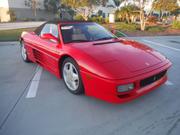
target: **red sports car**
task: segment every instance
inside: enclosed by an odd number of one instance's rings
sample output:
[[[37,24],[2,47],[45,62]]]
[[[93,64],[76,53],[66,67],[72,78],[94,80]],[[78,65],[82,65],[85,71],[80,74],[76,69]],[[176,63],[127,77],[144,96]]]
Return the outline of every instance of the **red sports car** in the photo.
[[[84,93],[89,96],[93,96],[106,101],[118,103],[129,101],[147,93],[164,83],[167,79],[167,71],[171,64],[169,60],[158,52],[149,47],[135,41],[118,38],[103,27],[98,24],[91,22],[78,22],[70,21],[72,22],[55,21],[53,22],[47,22],[40,26],[33,32],[23,32],[20,38],[22,59],[26,62],[30,61],[38,64],[59,78],[62,78],[69,91],[74,94],[80,94]]]

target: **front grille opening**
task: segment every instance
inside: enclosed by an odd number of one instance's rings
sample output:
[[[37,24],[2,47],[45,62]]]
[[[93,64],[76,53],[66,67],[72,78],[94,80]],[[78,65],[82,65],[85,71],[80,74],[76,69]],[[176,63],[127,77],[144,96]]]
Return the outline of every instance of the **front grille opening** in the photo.
[[[125,94],[121,95],[118,95],[119,98],[127,98],[131,96],[130,94]]]
[[[159,80],[166,74],[167,70],[164,71],[152,76],[140,81],[140,87],[144,87],[148,85],[153,83],[154,82]]]

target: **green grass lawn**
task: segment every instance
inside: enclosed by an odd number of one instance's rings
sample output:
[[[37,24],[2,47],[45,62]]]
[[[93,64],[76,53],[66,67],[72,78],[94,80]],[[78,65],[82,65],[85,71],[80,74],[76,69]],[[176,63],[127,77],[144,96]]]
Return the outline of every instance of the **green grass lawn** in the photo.
[[[23,31],[32,31],[36,28],[24,28],[22,29],[7,30],[0,30],[0,41],[18,41],[20,36]]]
[[[128,35],[134,35],[134,32],[136,37],[137,33],[140,33],[140,35],[148,34],[153,35],[155,35],[159,33],[159,32],[163,33],[162,32],[166,34],[167,35],[170,33],[165,31],[172,27],[170,27],[156,26],[146,26],[146,30],[143,32],[144,31],[140,31],[140,26],[137,24],[129,24],[122,22],[117,22],[113,24],[101,24],[109,30],[114,29],[118,31],[114,34],[118,36],[118,37],[122,37]],[[22,29],[6,30],[0,30],[0,42],[3,41],[18,41],[20,36],[23,31],[32,31],[36,29],[34,28],[24,28]],[[172,26],[175,26],[173,27],[179,30],[179,32],[178,33],[176,32],[177,35],[180,31],[179,23],[176,23]]]

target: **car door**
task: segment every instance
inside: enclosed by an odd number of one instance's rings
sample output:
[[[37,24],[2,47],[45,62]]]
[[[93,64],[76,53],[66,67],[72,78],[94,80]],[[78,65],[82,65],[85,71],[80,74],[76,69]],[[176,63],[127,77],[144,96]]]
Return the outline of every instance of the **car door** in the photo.
[[[52,24],[48,23],[47,24],[46,23],[37,37],[36,37],[37,39],[35,40],[36,44],[35,48],[33,50],[33,54],[36,61],[38,63],[48,70],[57,75],[59,71],[58,67],[59,51],[60,48],[58,47],[60,43],[55,42],[51,40],[42,38],[42,35],[45,34],[51,34],[57,38],[59,38],[58,30],[58,26],[56,24]]]

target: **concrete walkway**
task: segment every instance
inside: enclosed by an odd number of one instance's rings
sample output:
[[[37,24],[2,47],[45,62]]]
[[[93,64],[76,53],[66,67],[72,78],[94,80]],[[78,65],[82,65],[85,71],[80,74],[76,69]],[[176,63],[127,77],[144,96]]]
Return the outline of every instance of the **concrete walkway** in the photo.
[[[24,28],[28,28],[37,27],[44,23],[44,21],[40,21],[42,22],[20,22],[6,23],[0,23],[0,30],[8,30],[15,29]]]

